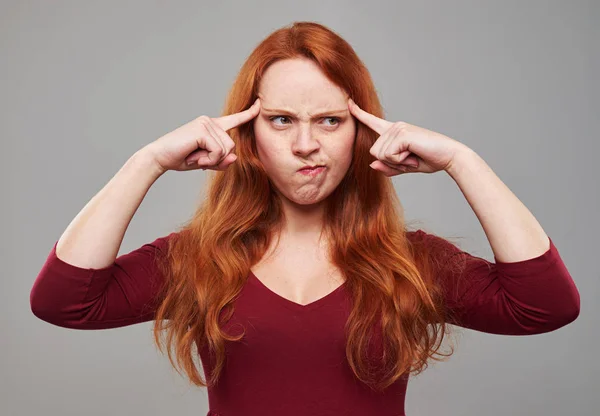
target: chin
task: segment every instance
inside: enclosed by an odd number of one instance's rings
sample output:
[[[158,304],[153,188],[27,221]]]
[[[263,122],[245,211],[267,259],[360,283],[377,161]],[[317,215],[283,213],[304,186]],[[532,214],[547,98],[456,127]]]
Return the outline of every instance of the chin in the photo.
[[[295,203],[298,205],[305,206],[309,206],[316,205],[323,202],[326,198],[320,198],[320,199],[312,201],[304,201],[306,200],[300,201],[296,201],[292,200],[291,202]]]
[[[283,195],[288,201],[294,204],[304,206],[308,206],[318,204],[322,202],[327,199],[331,192],[324,193],[320,192],[308,192],[304,194],[292,194],[292,195],[285,193]],[[281,197],[282,193],[278,192]]]

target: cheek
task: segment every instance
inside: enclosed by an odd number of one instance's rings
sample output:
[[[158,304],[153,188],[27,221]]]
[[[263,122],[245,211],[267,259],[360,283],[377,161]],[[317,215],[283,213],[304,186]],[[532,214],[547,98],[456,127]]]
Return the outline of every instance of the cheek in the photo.
[[[264,133],[264,127],[262,123],[261,123],[259,119],[255,119],[253,125],[253,130],[255,139],[257,146],[263,141]]]
[[[352,158],[353,148],[354,148],[355,136],[354,129],[350,129],[337,139],[338,146],[336,147],[336,151],[339,158],[344,160]]]
[[[277,141],[277,137],[275,137],[271,134],[262,134],[260,130],[255,130],[255,136],[257,155],[263,166],[267,171],[272,173],[277,171],[279,168],[278,166],[283,159],[283,149],[279,149],[273,145]]]
[[[269,143],[270,138],[268,133],[263,122],[257,121],[254,124],[254,134],[255,142],[259,159],[263,162],[268,156],[269,146],[266,144]]]

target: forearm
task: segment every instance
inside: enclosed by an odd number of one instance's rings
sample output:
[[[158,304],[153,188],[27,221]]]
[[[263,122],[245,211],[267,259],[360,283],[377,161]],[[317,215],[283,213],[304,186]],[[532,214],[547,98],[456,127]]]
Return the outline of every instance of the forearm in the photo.
[[[132,156],[112,178],[84,207],[69,224],[57,243],[56,252],[57,257],[68,263],[79,267],[99,269],[110,266],[114,261],[117,255],[125,233],[134,215],[149,189],[162,173],[157,167],[152,158],[151,154],[142,148]]]
[[[481,224],[488,239],[497,260],[501,262],[515,262],[537,257],[546,252],[550,247],[549,240],[547,235],[537,220],[527,208],[498,177],[481,157],[472,150],[468,148],[458,154],[447,172],[455,181],[467,200]]]

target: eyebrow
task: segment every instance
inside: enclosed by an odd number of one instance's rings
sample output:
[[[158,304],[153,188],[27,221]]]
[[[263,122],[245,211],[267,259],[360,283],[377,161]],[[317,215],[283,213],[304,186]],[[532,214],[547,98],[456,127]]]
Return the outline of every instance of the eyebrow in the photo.
[[[350,110],[344,109],[341,109],[337,110],[332,110],[324,111],[314,114],[313,117],[317,118],[326,115],[336,115],[344,113],[346,113]],[[290,115],[297,117],[299,116],[298,114],[293,112],[294,111],[283,109],[270,109],[263,107],[262,109],[266,112],[281,114]]]

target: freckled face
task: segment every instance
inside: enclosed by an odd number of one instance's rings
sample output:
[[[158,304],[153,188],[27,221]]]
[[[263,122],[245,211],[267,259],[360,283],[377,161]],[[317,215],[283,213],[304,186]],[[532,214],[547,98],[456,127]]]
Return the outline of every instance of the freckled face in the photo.
[[[259,114],[253,121],[258,156],[278,192],[294,203],[304,205],[317,203],[328,197],[343,179],[350,165],[356,131],[354,121],[348,109],[348,95],[325,76],[317,65],[307,59],[299,58],[279,61],[271,65],[265,72],[259,88],[258,96],[261,100],[261,109]],[[307,175],[297,172],[304,165],[325,165],[323,172],[316,175]]]

